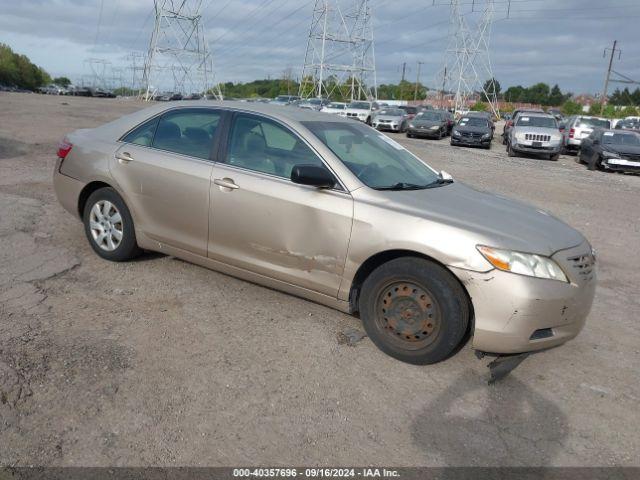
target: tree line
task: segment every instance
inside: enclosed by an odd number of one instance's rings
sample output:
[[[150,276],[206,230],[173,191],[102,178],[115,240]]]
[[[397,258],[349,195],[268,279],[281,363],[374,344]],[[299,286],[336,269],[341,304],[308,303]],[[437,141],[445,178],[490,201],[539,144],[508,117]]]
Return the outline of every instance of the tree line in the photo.
[[[46,71],[40,67],[32,63],[26,55],[17,54],[6,44],[0,43],[0,84],[18,87],[23,89],[34,90],[46,84],[51,83],[52,79]]]

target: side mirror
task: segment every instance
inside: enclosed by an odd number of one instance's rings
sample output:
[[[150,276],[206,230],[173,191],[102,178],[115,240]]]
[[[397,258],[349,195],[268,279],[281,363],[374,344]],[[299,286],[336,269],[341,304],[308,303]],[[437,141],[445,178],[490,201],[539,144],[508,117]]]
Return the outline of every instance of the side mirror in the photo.
[[[452,175],[447,172],[443,170],[439,172],[440,179],[446,182],[453,182],[454,179],[453,179]]]
[[[297,165],[293,167],[290,178],[293,183],[312,186],[318,188],[333,188],[336,183],[334,177],[326,168],[313,165]]]

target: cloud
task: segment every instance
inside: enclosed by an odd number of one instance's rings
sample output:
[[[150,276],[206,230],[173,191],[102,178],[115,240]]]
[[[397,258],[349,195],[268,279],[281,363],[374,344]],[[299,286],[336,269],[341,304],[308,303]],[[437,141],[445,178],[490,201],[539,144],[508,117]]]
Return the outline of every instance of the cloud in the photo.
[[[605,2],[592,0],[511,0],[510,19],[505,19],[508,0],[495,0],[495,19],[491,41],[491,53],[494,72],[504,89],[510,85],[530,85],[537,82],[559,83],[562,89],[576,92],[600,90],[607,65],[602,52],[616,37],[622,50],[622,58],[616,61],[616,69],[629,76],[640,80],[640,46],[637,41],[636,26],[640,17],[640,2],[627,0]],[[26,54],[54,75],[64,74],[77,78],[89,73],[85,58],[102,58],[117,66],[126,67],[125,56],[132,51],[146,51],[154,21],[152,0],[105,0],[100,17],[100,0],[25,0],[9,2],[5,0],[0,18],[0,41],[7,43],[16,51]],[[304,56],[314,1],[294,0],[203,0],[203,22],[213,50],[217,81],[246,81],[251,79],[281,76],[284,69],[291,68],[299,75]],[[400,77],[400,64],[407,62],[407,79],[414,81],[417,61],[422,61],[422,82],[434,86],[439,84],[437,74],[443,64],[447,42],[449,2],[445,0],[415,2],[411,0],[371,0],[374,22],[377,75],[379,83],[397,82]],[[459,0],[469,22],[478,17],[477,11],[471,12],[484,0]]]

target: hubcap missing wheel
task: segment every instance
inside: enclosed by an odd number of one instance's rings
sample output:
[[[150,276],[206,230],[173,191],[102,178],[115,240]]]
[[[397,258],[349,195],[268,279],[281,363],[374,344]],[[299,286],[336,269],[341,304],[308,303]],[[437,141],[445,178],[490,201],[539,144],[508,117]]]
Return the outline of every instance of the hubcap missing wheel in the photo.
[[[435,337],[440,325],[440,316],[439,309],[431,294],[424,288],[414,282],[394,282],[382,290],[378,298],[376,320],[380,328],[396,343],[400,343],[405,348],[421,348],[431,343]]]

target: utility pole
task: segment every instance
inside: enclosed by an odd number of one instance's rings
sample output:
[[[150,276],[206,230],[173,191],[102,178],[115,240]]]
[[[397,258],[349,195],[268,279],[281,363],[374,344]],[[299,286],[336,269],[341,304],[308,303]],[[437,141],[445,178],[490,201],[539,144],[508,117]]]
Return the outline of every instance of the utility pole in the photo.
[[[414,94],[414,101],[417,101],[418,89],[419,84],[420,80],[420,75],[421,65],[425,63],[418,60],[417,65],[417,74],[415,87]]]
[[[612,70],[614,56],[616,52],[619,52],[616,47],[617,45],[617,40],[614,40],[609,60],[607,72],[604,85],[601,103],[601,109],[600,113],[602,114],[604,107],[604,105],[607,99],[608,87]],[[605,49],[603,55],[606,56],[607,49]]]
[[[403,62],[402,67],[402,73],[400,85],[400,100],[404,99],[403,98],[403,91],[405,78],[406,70],[406,62]]]

